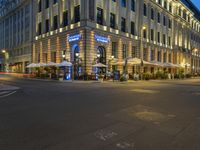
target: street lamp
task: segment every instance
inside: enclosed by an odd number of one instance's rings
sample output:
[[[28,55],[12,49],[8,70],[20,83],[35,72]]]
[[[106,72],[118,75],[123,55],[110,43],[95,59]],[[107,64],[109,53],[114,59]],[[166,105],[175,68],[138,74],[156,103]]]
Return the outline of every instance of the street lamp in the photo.
[[[76,60],[77,68],[77,77],[79,80],[79,64],[80,58],[80,54],[81,53],[77,52],[75,54],[76,59],[74,60]]]
[[[6,59],[7,59],[8,55],[7,55],[7,51],[5,49],[3,49],[0,51],[2,54],[3,55],[3,62],[4,62],[4,64],[2,64],[2,66],[3,68],[2,68],[2,71],[6,71],[7,70],[7,63],[6,63]],[[4,67],[3,66],[4,66]]]
[[[66,57],[66,51],[63,51],[63,56],[62,54],[63,60],[64,61]]]
[[[100,54],[98,52],[97,57],[98,58],[100,58]]]

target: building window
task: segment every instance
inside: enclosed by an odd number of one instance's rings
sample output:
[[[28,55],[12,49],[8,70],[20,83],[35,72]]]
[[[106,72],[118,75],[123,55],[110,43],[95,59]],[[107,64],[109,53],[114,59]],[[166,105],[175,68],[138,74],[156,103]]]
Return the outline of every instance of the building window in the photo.
[[[160,22],[160,13],[157,14],[157,20],[159,24]]]
[[[162,5],[162,0],[158,0],[158,4],[161,5]]]
[[[158,43],[160,43],[160,32],[158,32],[157,37],[158,41],[157,39]]]
[[[122,32],[126,32],[126,22],[125,18],[122,17],[121,20],[121,30]]]
[[[136,46],[132,46],[132,58],[138,57],[135,55],[137,54],[136,51]]]
[[[38,5],[38,12],[41,12],[42,8],[42,5],[41,0],[39,0]]]
[[[135,12],[135,0],[131,0],[131,10]]]
[[[68,25],[68,11],[67,10],[63,12],[63,25],[64,27]]]
[[[145,28],[143,31],[143,38],[146,39],[147,37],[147,30]]]
[[[187,16],[186,11],[185,9],[183,12],[183,17],[186,21]]]
[[[112,42],[112,56],[114,56],[114,58],[117,58],[117,43],[116,42]]]
[[[164,52],[163,57],[163,62],[166,63],[166,52]]]
[[[111,13],[110,14],[110,27],[114,29],[115,29],[115,14]]]
[[[127,57],[127,49],[126,44],[123,44],[123,48],[122,51],[123,55],[123,59],[126,59]]]
[[[167,35],[163,34],[163,43],[165,46],[166,42],[166,36]]]
[[[167,1],[164,1],[164,8],[167,9]]]
[[[126,7],[126,0],[121,0],[121,5],[122,7]]]
[[[57,0],[53,0],[53,4],[56,4],[57,2]]]
[[[97,10],[97,23],[101,25],[103,25],[103,9],[102,9],[98,7]]]
[[[151,54],[150,58],[151,56],[150,60],[153,61],[154,61],[155,53],[155,51],[153,50],[151,50]]]
[[[181,16],[182,11],[180,7],[179,10],[179,16]]]
[[[155,30],[151,29],[151,41],[154,41],[154,31]]]
[[[154,11],[152,7],[151,10],[151,19],[154,20]]]
[[[79,5],[75,7],[74,10],[74,17],[75,15],[74,22],[76,23],[80,21],[80,5]]]
[[[48,18],[45,22],[46,33],[49,32],[49,20]]]
[[[169,12],[173,13],[172,12],[172,4],[169,4]]]
[[[143,9],[143,15],[146,16],[147,16],[147,7],[145,3],[144,2]]]
[[[171,46],[171,37],[168,37],[168,45]]]
[[[143,51],[143,60],[147,61],[148,53],[148,52],[147,48],[144,48]]]
[[[168,21],[168,28],[171,29],[172,25],[172,23],[170,19]]]
[[[161,51],[158,51],[157,54],[157,61],[160,62],[161,62]]]
[[[42,31],[42,26],[41,22],[39,23],[38,24],[38,35],[41,35]]]
[[[89,0],[89,19],[94,20],[95,18],[95,14],[94,14],[96,6],[95,8],[94,5],[94,0]]]
[[[135,24],[132,20],[131,25],[131,34],[134,35],[135,35]]]
[[[171,53],[168,54],[168,60],[170,64],[171,62]]]
[[[163,25],[166,26],[166,18],[167,17],[163,16]]]
[[[55,31],[58,27],[58,16],[57,15],[53,17],[53,28]]]
[[[45,7],[46,9],[49,8],[49,0],[45,0]]]

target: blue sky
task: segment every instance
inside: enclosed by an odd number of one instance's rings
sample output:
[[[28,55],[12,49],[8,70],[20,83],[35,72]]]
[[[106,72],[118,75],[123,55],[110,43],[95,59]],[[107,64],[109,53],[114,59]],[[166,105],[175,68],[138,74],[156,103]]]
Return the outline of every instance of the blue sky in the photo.
[[[200,11],[200,0],[192,0],[192,1],[199,9]]]

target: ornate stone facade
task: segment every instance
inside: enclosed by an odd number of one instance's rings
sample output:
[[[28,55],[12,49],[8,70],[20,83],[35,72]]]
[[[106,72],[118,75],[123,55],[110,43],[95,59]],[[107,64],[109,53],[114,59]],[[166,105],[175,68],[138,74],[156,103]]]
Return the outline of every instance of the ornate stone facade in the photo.
[[[128,64],[128,72],[133,73],[134,71],[143,72],[155,72],[162,69],[175,73],[181,68],[187,73],[195,73],[200,72],[200,17],[199,10],[188,0],[181,1],[179,0],[51,0],[37,0],[36,25],[37,36],[35,38],[33,53],[33,62],[42,62],[44,63],[52,61],[59,63],[63,58],[61,56],[75,64],[76,53],[79,53],[80,62],[82,67],[82,72],[92,73],[92,66],[97,59],[98,54],[100,54],[98,61],[107,65],[109,69],[116,69],[122,72],[125,68],[123,63],[127,59],[136,57],[152,64],[144,64],[144,67]],[[114,58],[117,62],[112,62]],[[159,63],[161,65],[155,65]],[[171,67],[168,66],[170,63]]]

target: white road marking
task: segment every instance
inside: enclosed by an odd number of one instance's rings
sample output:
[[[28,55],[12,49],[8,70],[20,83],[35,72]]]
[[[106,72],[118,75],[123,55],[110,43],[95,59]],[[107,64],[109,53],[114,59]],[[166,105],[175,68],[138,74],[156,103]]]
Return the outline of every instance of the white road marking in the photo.
[[[13,91],[9,93],[1,96],[0,97],[1,98],[7,97],[17,92],[15,91]]]

